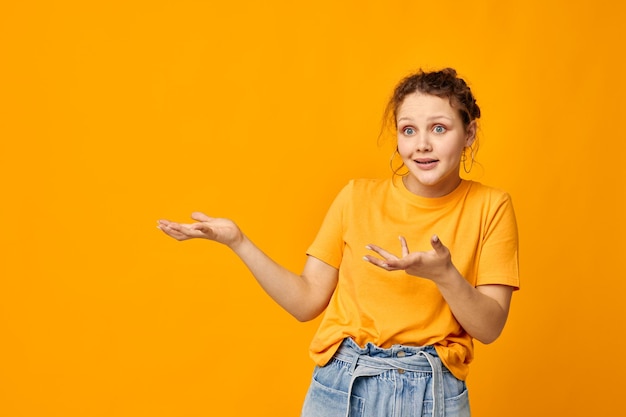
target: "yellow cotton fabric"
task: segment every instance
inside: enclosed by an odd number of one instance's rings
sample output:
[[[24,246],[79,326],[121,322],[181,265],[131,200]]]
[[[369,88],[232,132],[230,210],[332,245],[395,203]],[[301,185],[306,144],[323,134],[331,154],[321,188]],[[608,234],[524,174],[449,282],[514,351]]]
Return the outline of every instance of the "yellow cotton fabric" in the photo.
[[[430,280],[408,275],[403,271],[388,272],[363,260],[367,244],[374,244],[399,255],[401,251],[398,236],[405,236],[411,251],[429,251],[431,235],[437,234],[443,244],[450,249],[453,264],[472,285],[500,284],[519,288],[517,227],[511,199],[507,193],[466,179],[450,194],[437,198],[426,198],[415,195],[406,189],[400,177],[384,180],[353,180],[339,193],[329,210],[317,236],[306,253],[338,269],[339,277],[337,286],[310,347],[310,355],[320,367],[329,361],[344,338],[350,337],[362,347],[369,342],[386,349],[396,344],[415,346],[434,345],[443,363],[459,379],[466,379],[473,356],[473,340],[459,324],[434,283]]]

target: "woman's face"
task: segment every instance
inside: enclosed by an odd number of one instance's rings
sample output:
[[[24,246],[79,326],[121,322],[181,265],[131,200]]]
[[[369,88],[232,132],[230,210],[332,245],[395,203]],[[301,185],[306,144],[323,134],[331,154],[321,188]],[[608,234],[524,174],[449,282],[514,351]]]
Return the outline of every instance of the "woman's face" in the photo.
[[[476,126],[474,121],[466,128],[463,124],[458,110],[452,107],[448,98],[441,98],[437,96],[417,92],[406,96],[404,100],[398,109],[396,116],[398,151],[409,172],[404,178],[404,182],[407,189],[415,194],[425,197],[441,197],[451,192],[460,184],[459,166],[460,160],[464,147],[469,146],[474,142]]]

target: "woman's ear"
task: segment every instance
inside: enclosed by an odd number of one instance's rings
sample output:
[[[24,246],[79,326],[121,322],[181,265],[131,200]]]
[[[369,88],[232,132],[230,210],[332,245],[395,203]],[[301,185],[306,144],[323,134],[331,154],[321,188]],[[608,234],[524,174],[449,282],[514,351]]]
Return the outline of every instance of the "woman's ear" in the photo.
[[[469,147],[472,145],[476,138],[477,124],[475,120],[471,122],[470,123],[466,130],[466,146]]]

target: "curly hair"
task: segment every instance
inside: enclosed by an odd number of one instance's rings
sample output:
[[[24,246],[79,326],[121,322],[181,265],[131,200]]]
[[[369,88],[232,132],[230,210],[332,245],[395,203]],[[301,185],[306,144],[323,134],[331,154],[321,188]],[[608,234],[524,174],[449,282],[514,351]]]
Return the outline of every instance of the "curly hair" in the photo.
[[[421,69],[416,73],[409,75],[399,82],[395,89],[393,94],[388,103],[385,112],[385,120],[388,122],[393,121],[393,125],[397,128],[396,123],[397,111],[404,101],[407,95],[417,92],[434,95],[443,98],[448,98],[452,107],[457,108],[459,112],[465,128],[467,128],[471,122],[479,118],[481,114],[480,109],[467,83],[461,78],[457,76],[456,70],[449,68],[445,68],[441,70],[430,72],[425,72]]]

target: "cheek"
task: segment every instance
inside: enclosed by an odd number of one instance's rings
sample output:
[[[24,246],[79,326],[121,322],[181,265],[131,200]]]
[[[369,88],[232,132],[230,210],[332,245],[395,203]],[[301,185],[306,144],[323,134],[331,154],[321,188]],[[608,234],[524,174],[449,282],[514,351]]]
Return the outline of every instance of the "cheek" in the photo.
[[[456,157],[460,158],[464,148],[465,148],[465,139],[459,138],[451,142],[442,147],[441,151],[444,152],[451,157]]]
[[[406,140],[402,140],[401,138],[398,138],[397,142],[397,146],[398,152],[402,158],[409,157],[407,156],[411,154],[411,150],[409,145],[408,145]]]

